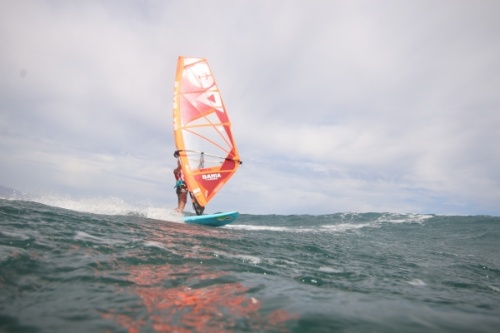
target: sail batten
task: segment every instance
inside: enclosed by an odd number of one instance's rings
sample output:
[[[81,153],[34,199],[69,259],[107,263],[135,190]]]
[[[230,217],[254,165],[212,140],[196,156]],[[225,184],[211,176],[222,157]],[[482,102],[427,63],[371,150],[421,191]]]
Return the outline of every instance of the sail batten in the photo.
[[[174,91],[173,116],[175,143],[187,186],[189,191],[199,205],[204,206],[208,203],[233,175],[241,163],[231,128],[231,124],[216,81],[206,59],[198,58],[179,57],[177,67]]]

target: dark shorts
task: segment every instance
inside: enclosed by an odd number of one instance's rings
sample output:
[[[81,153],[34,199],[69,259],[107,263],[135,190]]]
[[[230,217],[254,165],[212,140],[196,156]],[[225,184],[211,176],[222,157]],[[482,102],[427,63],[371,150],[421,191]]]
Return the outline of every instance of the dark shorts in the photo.
[[[186,186],[180,186],[176,188],[176,192],[178,196],[179,195],[183,193],[186,193],[187,191],[187,190]]]

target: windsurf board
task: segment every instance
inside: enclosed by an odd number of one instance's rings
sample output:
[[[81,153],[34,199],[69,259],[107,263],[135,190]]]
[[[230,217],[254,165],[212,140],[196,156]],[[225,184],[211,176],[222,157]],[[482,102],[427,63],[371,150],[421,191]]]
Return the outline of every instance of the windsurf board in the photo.
[[[204,215],[188,216],[184,216],[184,222],[190,224],[197,224],[214,227],[223,226],[233,222],[239,215],[239,213],[235,211],[231,212],[227,212],[211,214]]]

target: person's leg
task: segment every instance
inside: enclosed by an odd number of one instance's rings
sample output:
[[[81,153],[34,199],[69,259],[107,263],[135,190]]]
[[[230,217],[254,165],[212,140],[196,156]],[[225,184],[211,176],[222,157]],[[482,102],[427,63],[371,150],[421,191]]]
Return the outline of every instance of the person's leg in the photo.
[[[179,198],[178,211],[182,213],[185,207],[187,200],[187,192],[188,191],[184,190],[180,192]]]
[[[184,188],[178,187],[176,193],[177,191],[178,201],[178,205],[176,209],[175,210],[180,213],[183,213],[187,200],[187,190]]]

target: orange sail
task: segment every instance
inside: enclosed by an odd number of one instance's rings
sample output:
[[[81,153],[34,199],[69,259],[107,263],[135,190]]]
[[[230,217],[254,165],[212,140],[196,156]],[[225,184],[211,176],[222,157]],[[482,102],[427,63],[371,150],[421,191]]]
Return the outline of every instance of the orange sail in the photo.
[[[185,181],[192,197],[198,205],[204,207],[226,183],[236,171],[241,163],[231,129],[231,124],[218,87],[206,59],[201,58],[179,57],[177,64],[174,92],[173,113],[174,135],[176,147],[176,155],[180,160]]]

